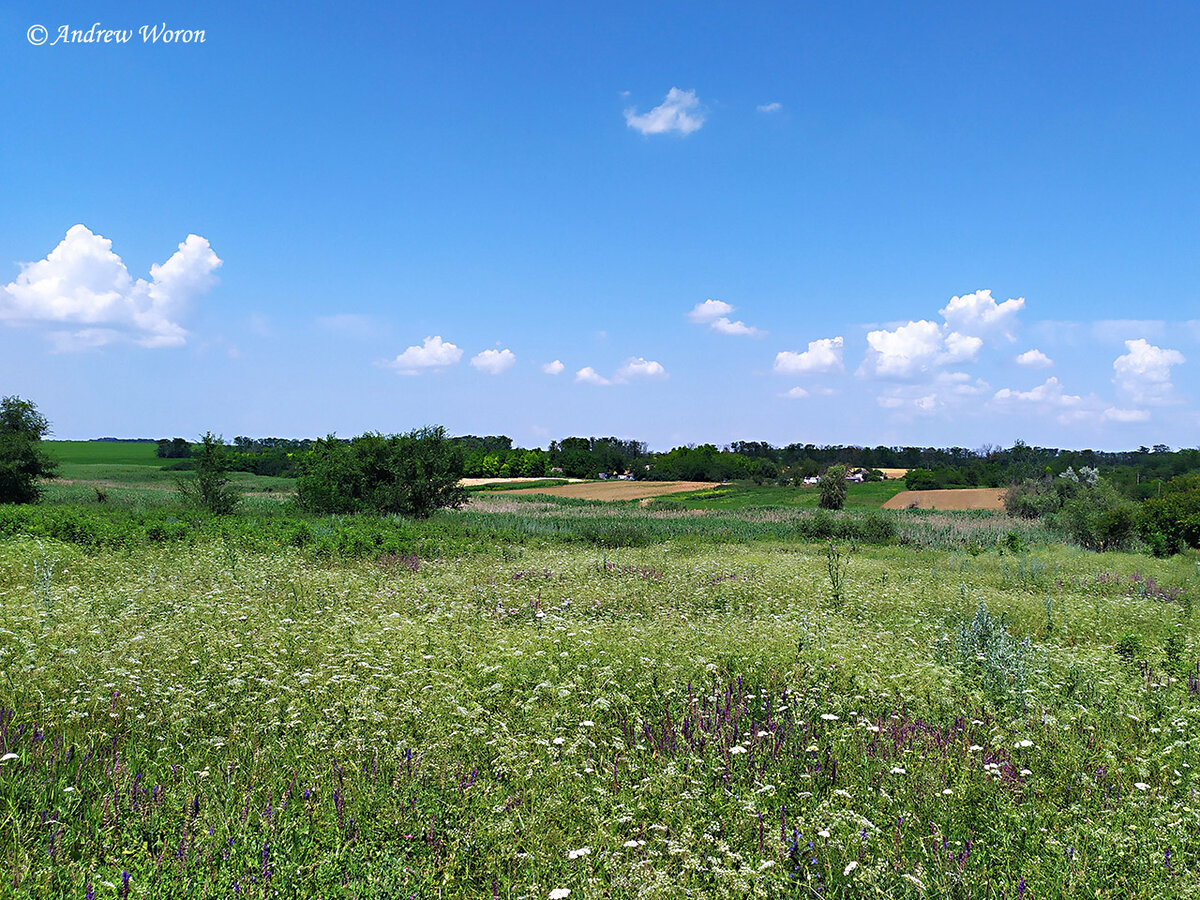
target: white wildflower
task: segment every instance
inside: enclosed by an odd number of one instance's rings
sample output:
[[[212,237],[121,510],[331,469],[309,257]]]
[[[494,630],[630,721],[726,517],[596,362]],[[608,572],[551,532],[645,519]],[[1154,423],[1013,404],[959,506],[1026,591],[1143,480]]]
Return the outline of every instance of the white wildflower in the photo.
[[[858,861],[851,860],[846,866],[843,873],[844,876],[849,876],[858,866]]]
[[[590,847],[583,847],[578,849],[569,851],[568,858],[572,860],[586,856],[592,852]]]
[[[554,888],[549,893],[549,900],[566,900],[570,895],[571,891],[567,888]]]

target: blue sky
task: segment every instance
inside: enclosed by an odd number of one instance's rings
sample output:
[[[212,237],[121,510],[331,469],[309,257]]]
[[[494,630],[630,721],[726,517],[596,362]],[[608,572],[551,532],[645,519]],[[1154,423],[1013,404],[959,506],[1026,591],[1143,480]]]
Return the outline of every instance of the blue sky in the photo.
[[[6,3],[0,10],[0,78],[6,126],[0,150],[0,391],[34,398],[61,437],[351,434],[443,423],[454,433],[507,433],[526,446],[577,433],[641,438],[660,450],[685,442],[747,440],[968,446],[1025,442],[1070,447],[1196,446],[1200,423],[1195,371],[1200,359],[1200,139],[1199,8],[1192,4],[1008,4],[983,11],[964,4],[764,4],[708,10],[693,4],[187,4],[159,3]],[[52,42],[94,24],[134,33],[126,43]],[[145,41],[139,28],[204,31],[204,42]]]

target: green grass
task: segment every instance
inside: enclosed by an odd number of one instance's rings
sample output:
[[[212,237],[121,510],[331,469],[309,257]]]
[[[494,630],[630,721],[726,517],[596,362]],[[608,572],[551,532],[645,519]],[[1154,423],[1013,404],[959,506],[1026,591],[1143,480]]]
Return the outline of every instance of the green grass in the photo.
[[[797,538],[809,509],[674,510],[490,496],[422,523],[364,517],[304,517],[280,502],[222,521],[168,507],[139,509],[117,488],[123,505],[72,503],[0,514],[0,895],[23,898],[99,896],[136,897],[493,897],[534,900],[562,887],[574,898],[695,897],[1022,897],[1139,897],[1200,897],[1200,638],[1191,611],[1200,589],[1200,558],[1085,553],[1032,528],[1020,533],[1028,552],[1006,550],[1014,523],[1002,514],[889,513],[906,545],[841,544],[840,592],[832,590],[826,546]],[[1011,640],[1006,656],[966,639],[981,602]],[[836,522],[885,514],[847,511]]]
[[[798,486],[756,485],[741,482],[692,493],[671,495],[663,500],[680,504],[691,509],[723,509],[730,510],[775,507],[814,509],[818,507],[819,491],[816,486]],[[890,481],[847,485],[846,508],[853,509],[879,508],[888,500],[905,489],[903,481]]]
[[[63,464],[141,466],[159,467],[166,461],[156,456],[156,443],[140,442],[77,441],[63,441],[47,440],[42,442],[41,446],[49,455]]]

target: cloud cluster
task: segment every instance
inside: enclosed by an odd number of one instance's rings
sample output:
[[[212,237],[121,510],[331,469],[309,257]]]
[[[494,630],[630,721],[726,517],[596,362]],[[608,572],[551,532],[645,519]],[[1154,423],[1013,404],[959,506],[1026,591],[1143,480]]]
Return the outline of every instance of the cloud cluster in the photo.
[[[942,325],[926,320],[911,321],[892,330],[882,329],[868,332],[868,351],[858,373],[863,376],[894,380],[910,380],[930,377],[945,366],[974,360],[987,339],[1014,340],[1017,315],[1025,306],[1024,298],[1012,299],[997,303],[989,290],[981,290],[953,298],[939,312],[944,321]]]
[[[672,86],[663,102],[646,113],[638,114],[635,108],[631,107],[625,110],[624,114],[627,125],[645,135],[663,134],[675,132],[685,136],[701,128],[705,120],[705,114],[700,108],[699,100],[693,90],[684,91]]]
[[[19,325],[54,323],[68,328],[49,333],[57,348],[64,351],[92,348],[125,341],[152,348],[184,345],[188,333],[180,322],[192,304],[216,283],[215,271],[223,264],[205,238],[190,233],[167,261],[150,267],[150,280],[132,277],[120,256],[112,251],[112,242],[79,223],[68,230],[63,240],[43,260],[22,265],[18,278],[0,288],[0,319]]]
[[[709,299],[698,304],[686,314],[688,319],[695,323],[708,325],[710,329],[721,334],[736,336],[763,337],[767,332],[748,325],[742,321],[732,321],[730,315],[737,307],[720,300]]]

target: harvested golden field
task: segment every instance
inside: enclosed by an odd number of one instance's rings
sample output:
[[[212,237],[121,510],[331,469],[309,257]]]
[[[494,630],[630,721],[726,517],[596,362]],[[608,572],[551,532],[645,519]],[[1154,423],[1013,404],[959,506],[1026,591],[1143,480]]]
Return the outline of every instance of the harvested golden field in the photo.
[[[680,481],[654,482],[648,481],[641,482],[613,480],[604,482],[593,482],[564,485],[556,487],[519,489],[505,492],[507,494],[539,494],[595,500],[634,500],[707,489],[719,486],[715,483]]]
[[[881,468],[879,470],[887,480],[892,480],[901,479],[905,477],[910,470],[906,468]]]
[[[915,507],[922,509],[949,510],[996,510],[1003,509],[1003,501],[1004,489],[990,488],[902,491],[883,504],[884,509],[905,509]]]

